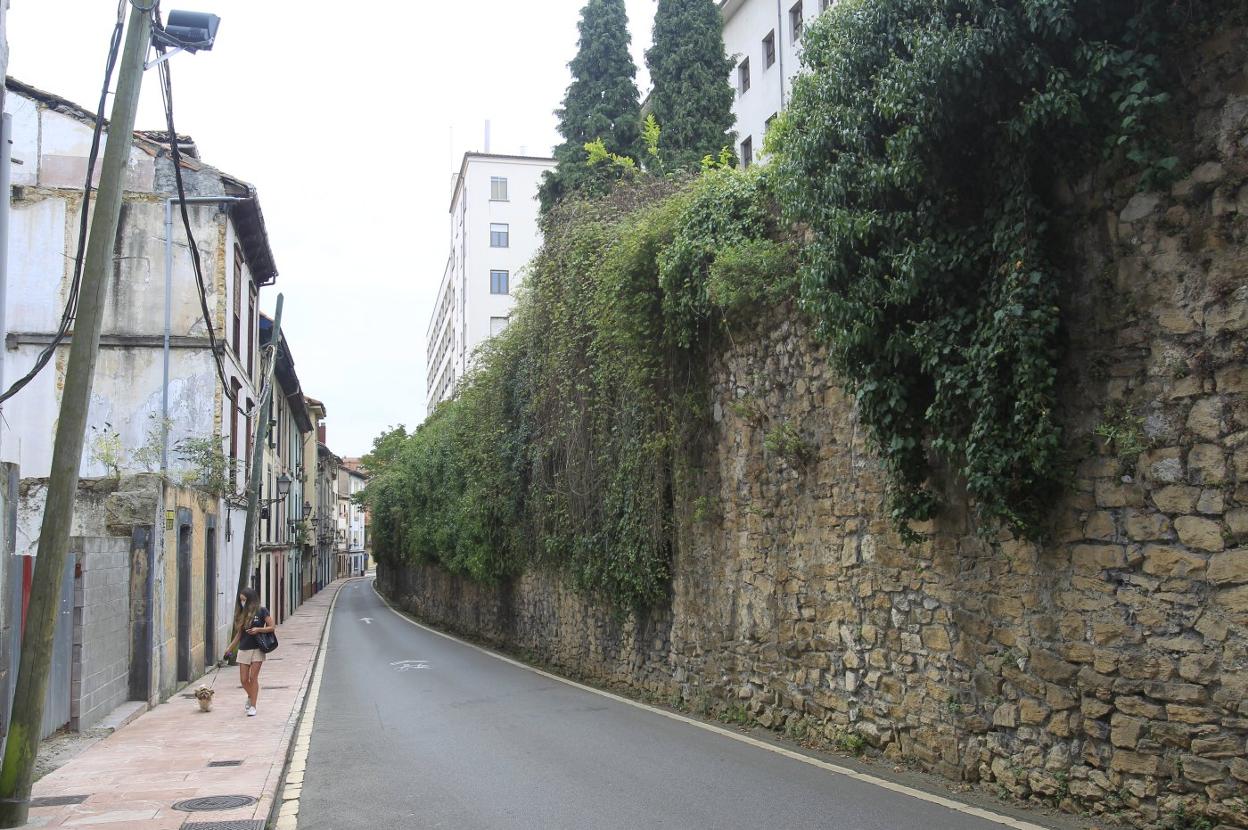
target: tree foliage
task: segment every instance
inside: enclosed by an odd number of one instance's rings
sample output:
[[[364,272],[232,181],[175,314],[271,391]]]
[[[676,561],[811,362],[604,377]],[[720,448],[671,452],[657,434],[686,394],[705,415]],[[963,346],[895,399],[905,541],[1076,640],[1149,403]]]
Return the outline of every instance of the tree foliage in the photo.
[[[718,171],[691,183],[641,177],[621,186],[609,199],[565,201],[546,220],[546,242],[530,271],[508,328],[487,344],[454,399],[441,405],[403,444],[394,463],[372,478],[365,493],[373,512],[375,550],[389,561],[432,560],[478,579],[498,579],[536,562],[567,571],[578,586],[625,606],[651,604],[666,593],[677,503],[688,501],[681,473],[692,437],[708,410],[702,369],[706,351],[732,309],[718,304],[705,288],[713,276],[723,286],[741,275],[742,286],[725,291],[734,303],[757,290],[762,277],[744,264],[761,258],[785,275],[795,272],[792,244],[781,239],[763,174]]]
[[[558,167],[545,175],[539,194],[543,213],[549,210],[557,200],[572,192],[603,194],[609,189],[612,180],[603,169],[593,169],[585,165],[584,147],[591,142],[600,142],[608,153],[636,159],[641,151],[640,137],[641,123],[639,95],[635,82],[636,67],[629,51],[630,38],[624,0],[590,0],[581,12],[578,53],[569,65],[573,78],[560,109],[556,111],[559,132],[564,140],[554,151]]]
[[[931,480],[933,454],[963,479],[981,515],[1028,534],[1037,532],[1061,478],[1057,407],[1061,273],[1053,263],[1048,197],[1057,174],[1082,171],[1103,150],[1127,149],[1138,162],[1145,159],[1136,139],[1166,97],[1159,89],[1159,49],[1166,26],[1162,0],[843,0],[806,30],[802,57],[807,70],[795,83],[791,104],[770,142],[787,218],[810,227],[813,241],[805,250],[802,297],[833,349],[835,362],[853,390],[894,480],[893,509],[898,520],[926,519],[938,506]]]
[[[697,171],[706,156],[718,158],[720,151],[735,144],[731,131],[734,123],[732,111],[733,91],[729,81],[733,64],[724,51],[722,15],[715,0],[659,0],[654,21],[653,45],[645,54],[653,85],[651,100],[653,114],[663,129],[664,157],[671,170]]]

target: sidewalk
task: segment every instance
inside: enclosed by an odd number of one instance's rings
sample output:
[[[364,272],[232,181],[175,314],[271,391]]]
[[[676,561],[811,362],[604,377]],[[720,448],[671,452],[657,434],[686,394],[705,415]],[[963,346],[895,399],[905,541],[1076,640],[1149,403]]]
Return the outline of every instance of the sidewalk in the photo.
[[[299,720],[331,603],[346,580],[338,580],[309,600],[278,629],[280,645],[262,669],[258,717],[247,718],[242,707],[245,699],[235,666],[224,667],[215,681],[214,710],[203,714],[194,699],[181,696],[202,683],[212,683],[210,674],[90,748],[35,784],[27,827],[108,828],[120,830],[166,830],[212,822],[239,822],[236,827],[264,828],[271,814],[295,729]],[[220,810],[185,812],[172,809],[172,804],[186,799],[245,796],[246,806]],[[74,799],[74,804],[37,806],[33,799]]]

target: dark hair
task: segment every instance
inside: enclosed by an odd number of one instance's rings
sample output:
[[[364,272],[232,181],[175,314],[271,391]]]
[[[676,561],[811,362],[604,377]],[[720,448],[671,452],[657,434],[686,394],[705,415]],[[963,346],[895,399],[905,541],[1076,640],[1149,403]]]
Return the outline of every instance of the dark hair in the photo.
[[[260,598],[258,593],[254,588],[248,587],[244,587],[238,594],[246,599],[245,603],[238,607],[236,614],[236,627],[244,627],[252,617],[254,617],[260,606]]]

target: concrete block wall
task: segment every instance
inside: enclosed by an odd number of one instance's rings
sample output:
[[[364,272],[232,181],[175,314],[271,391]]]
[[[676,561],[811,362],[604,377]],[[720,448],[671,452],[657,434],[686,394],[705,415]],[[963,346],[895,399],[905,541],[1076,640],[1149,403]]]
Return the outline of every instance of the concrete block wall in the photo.
[[[71,684],[71,728],[81,731],[90,729],[129,697],[128,688],[130,645],[129,620],[129,540],[121,537],[90,537],[79,540],[78,549],[79,576],[76,580],[74,654]]]

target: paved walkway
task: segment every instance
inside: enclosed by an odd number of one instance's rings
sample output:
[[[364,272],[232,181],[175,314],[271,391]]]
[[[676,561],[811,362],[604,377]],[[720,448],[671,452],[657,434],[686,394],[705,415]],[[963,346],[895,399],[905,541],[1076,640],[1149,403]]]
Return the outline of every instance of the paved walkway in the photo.
[[[296,725],[300,716],[330,606],[344,580],[337,581],[309,600],[277,630],[280,646],[262,669],[259,715],[248,719],[242,707],[245,700],[235,667],[224,667],[214,682],[211,673],[200,682],[213,683],[216,693],[212,712],[199,712],[197,701],[179,694],[93,746],[35,784],[33,798],[87,796],[79,804],[31,808],[28,827],[107,828],[114,830],[175,830],[187,822],[254,821],[260,829],[270,817]],[[206,812],[173,811],[172,804],[183,799],[236,795],[255,800],[243,808]],[[239,765],[210,767],[211,762],[242,761]]]

